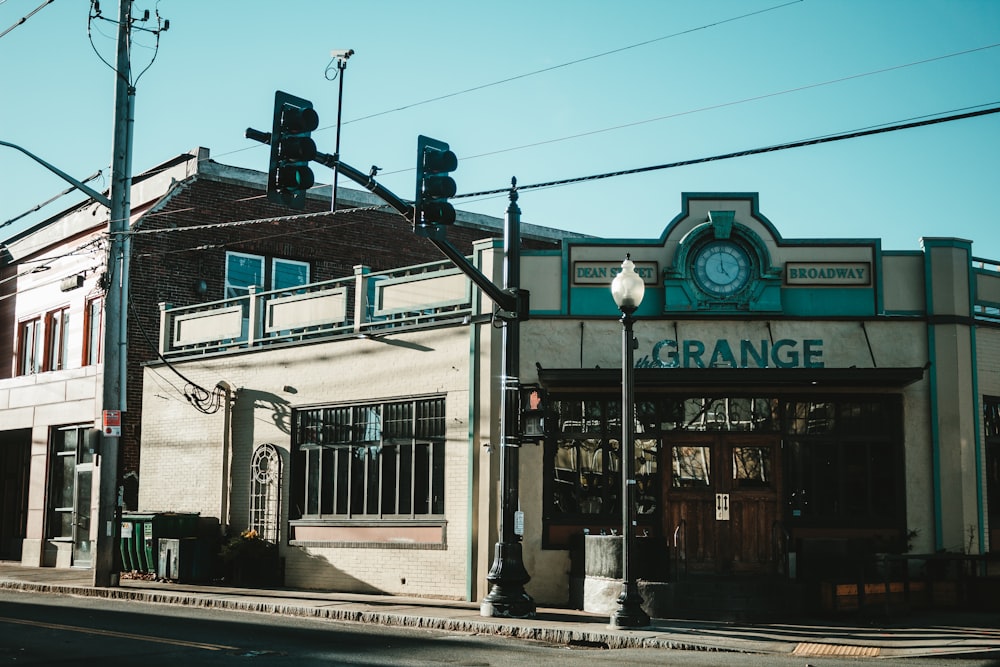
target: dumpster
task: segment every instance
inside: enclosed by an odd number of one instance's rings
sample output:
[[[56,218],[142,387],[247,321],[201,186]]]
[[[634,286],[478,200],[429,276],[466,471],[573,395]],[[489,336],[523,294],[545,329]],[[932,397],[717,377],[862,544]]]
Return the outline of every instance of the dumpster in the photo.
[[[166,538],[197,538],[199,514],[195,513],[162,512],[158,513],[127,512],[122,514],[120,549],[122,556],[122,570],[151,574],[158,574],[157,564],[159,553],[159,540]]]

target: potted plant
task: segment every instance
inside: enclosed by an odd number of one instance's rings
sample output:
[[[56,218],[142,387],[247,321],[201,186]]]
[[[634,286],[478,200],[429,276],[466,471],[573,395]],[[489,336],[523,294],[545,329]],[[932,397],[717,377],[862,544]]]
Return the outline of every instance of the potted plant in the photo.
[[[277,544],[261,537],[256,530],[250,529],[230,537],[223,542],[220,554],[230,581],[236,586],[272,586],[278,583],[280,569]]]

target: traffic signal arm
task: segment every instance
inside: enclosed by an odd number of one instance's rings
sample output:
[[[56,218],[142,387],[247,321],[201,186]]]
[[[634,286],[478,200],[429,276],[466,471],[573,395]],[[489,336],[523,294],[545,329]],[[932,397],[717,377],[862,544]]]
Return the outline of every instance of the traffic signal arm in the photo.
[[[506,291],[495,285],[470,262],[465,256],[441,234],[433,234],[426,237],[464,273],[510,318],[527,319],[528,307],[528,290],[513,292]],[[369,174],[361,171],[328,154],[317,152],[313,160],[330,168],[336,167],[339,172],[368,190],[384,201],[410,222],[414,222],[414,206],[404,201],[379,183]],[[248,127],[244,136],[267,145],[271,140],[271,134]]]

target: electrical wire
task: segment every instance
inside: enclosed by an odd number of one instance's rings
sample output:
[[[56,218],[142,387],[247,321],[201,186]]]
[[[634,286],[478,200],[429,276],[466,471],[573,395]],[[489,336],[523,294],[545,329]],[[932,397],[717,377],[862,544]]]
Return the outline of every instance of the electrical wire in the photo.
[[[802,0],[793,0],[781,4],[662,36],[595,54],[563,63],[524,73],[489,83],[483,84],[416,102],[399,107],[345,121],[341,125],[358,122],[442,100],[473,92],[589,61],[670,39],[690,34],[786,7],[804,1]],[[329,129],[336,126],[327,126],[319,129]]]
[[[158,359],[186,383],[182,394],[191,405],[204,414],[213,414],[221,408],[224,391],[217,385],[211,392],[188,378],[170,363],[160,352],[158,346],[154,345],[143,325],[133,300],[129,294],[128,304],[133,316],[133,320],[151,351],[155,353]]]
[[[1000,106],[986,109],[925,120],[885,126],[872,129],[865,129],[795,141],[758,148],[748,149],[712,156],[586,176],[563,179],[522,186],[518,185],[519,190],[547,188],[628,175],[724,160],[834,142],[950,122],[998,113],[1000,113]],[[456,195],[455,199],[479,196],[504,194],[509,192],[509,188],[499,189]]]
[[[0,223],[0,229],[13,223],[29,215],[38,211],[62,197],[78,191],[78,189],[74,186],[64,190],[56,195],[34,206],[28,210],[6,221]],[[80,182],[85,184],[101,176],[104,173],[100,170],[84,179]]]
[[[55,0],[45,0],[44,2],[1,33],[0,34],[0,38],[2,38],[19,26],[22,25],[42,9],[53,2]]]

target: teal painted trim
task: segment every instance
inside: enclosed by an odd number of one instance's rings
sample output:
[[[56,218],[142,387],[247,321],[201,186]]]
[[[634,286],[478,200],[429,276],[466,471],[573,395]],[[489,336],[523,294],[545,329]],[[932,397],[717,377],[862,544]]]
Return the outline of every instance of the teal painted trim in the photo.
[[[895,310],[890,311],[885,311],[879,314],[888,317],[895,317],[918,318],[922,318],[927,314],[923,311]]]
[[[467,514],[465,572],[465,596],[467,601],[474,601],[475,583],[474,574],[476,546],[474,540],[475,512],[475,456],[476,452],[475,437],[477,407],[480,403],[479,385],[478,381],[481,375],[481,370],[478,364],[478,351],[482,344],[481,327],[475,324],[469,324],[469,335],[468,411],[467,446],[467,493],[466,510]],[[483,298],[482,290],[473,290],[471,305],[473,314],[481,310]],[[481,248],[476,255],[475,265],[481,272],[483,264],[483,252]]]
[[[570,296],[574,308],[567,314],[574,317],[593,317],[598,316],[619,317],[621,313],[615,304],[611,292],[610,285],[599,285],[588,287],[578,286],[570,289]],[[635,314],[638,317],[661,317],[664,300],[664,288],[653,288],[647,287],[644,294],[643,300]]]
[[[980,553],[986,553],[985,533],[986,514],[985,493],[982,482],[984,470],[982,430],[982,419],[983,411],[978,379],[978,361],[976,345],[976,329],[973,325],[970,329],[970,337],[972,360],[972,376],[975,442],[975,457],[977,504],[977,511],[979,527],[979,539]]]
[[[873,252],[873,262],[871,271],[872,285],[875,291],[874,297],[875,299],[874,308],[874,312],[878,314],[884,313],[884,288],[882,258],[882,252],[881,239],[875,241]]]
[[[868,317],[876,315],[876,292],[870,288],[827,288],[786,288],[781,291],[783,316],[807,317],[846,316]]]
[[[922,239],[922,243],[925,249],[930,248],[960,248],[967,251],[971,250],[971,245],[972,241],[954,237],[926,237]]]
[[[659,240],[662,245],[672,232],[674,227],[690,215],[690,205],[692,201],[701,200],[730,201],[750,201],[752,217],[762,224],[778,243],[782,240],[780,235],[776,228],[759,210],[759,193],[753,192],[730,192],[724,193],[702,192],[683,192],[681,196],[681,212],[669,222]]]
[[[943,516],[941,478],[941,446],[940,417],[938,405],[938,393],[935,325],[927,324],[929,374],[930,425],[931,431],[933,495],[935,552],[943,549]],[[926,311],[928,315],[933,314],[933,295],[931,253],[924,251],[924,280]]]
[[[563,314],[569,314],[571,311],[571,293],[570,295],[571,279],[570,251],[571,243],[566,241],[561,248],[562,261],[561,262],[562,266],[561,275],[561,309]]]
[[[937,366],[936,361],[936,338],[934,325],[928,325],[928,346],[930,367],[929,378],[930,420],[931,432],[933,495],[935,551],[943,550],[943,517],[941,479],[940,445],[941,441],[938,402]]]

